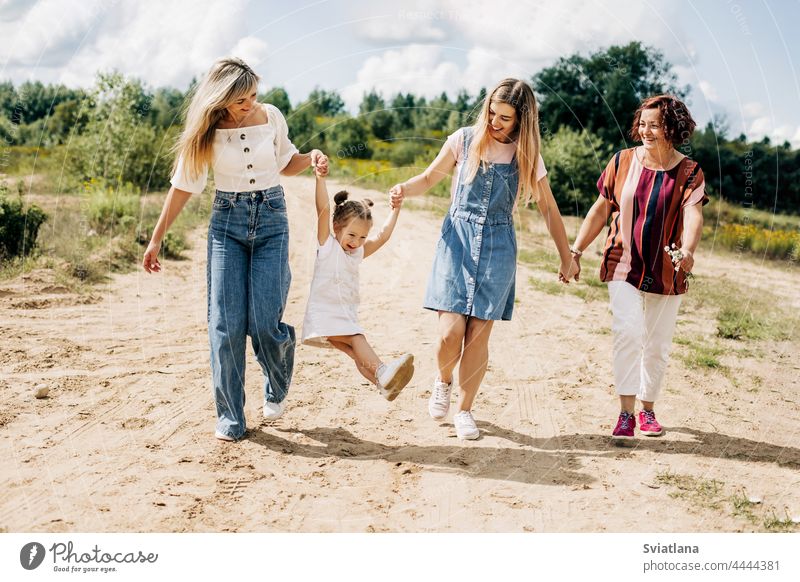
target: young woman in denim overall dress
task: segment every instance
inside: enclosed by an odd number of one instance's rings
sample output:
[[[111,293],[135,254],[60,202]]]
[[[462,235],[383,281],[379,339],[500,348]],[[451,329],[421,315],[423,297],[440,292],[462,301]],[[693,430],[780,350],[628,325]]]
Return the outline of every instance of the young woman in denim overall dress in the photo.
[[[279,174],[294,175],[314,164],[321,175],[327,174],[327,158],[317,150],[300,155],[289,139],[285,120],[277,108],[256,103],[258,76],[241,59],[228,58],[217,61],[197,88],[187,109],[185,129],[176,147],[178,157],[166,201],[143,260],[143,267],[148,273],[161,271],[157,257],[164,235],[191,195],[205,190],[209,165],[214,168],[216,190],[208,236],[208,318],[212,377],[217,417],[215,436],[220,440],[233,441],[242,438],[246,431],[244,379],[246,338],[250,336],[256,357],[265,376],[263,413],[266,420],[276,420],[283,412],[293,370],[295,339],[295,329],[281,321],[286,304],[291,277],[288,259],[288,223],[283,189],[279,183]]]
[[[576,266],[572,260],[563,223],[545,175],[544,165],[540,156],[537,106],[532,90],[524,81],[506,78],[488,94],[475,125],[458,131],[450,137],[437,158],[425,172],[389,190],[394,204],[405,197],[423,194],[456,168],[450,211],[444,220],[424,301],[424,307],[438,312],[440,335],[437,351],[439,377],[435,380],[429,403],[429,413],[436,420],[444,419],[449,410],[453,372],[458,364],[460,391],[454,423],[458,438],[473,439],[480,437],[471,410],[488,364],[488,342],[494,320],[511,320],[514,302],[517,249],[513,215],[520,197],[526,204],[534,194],[560,255],[559,280],[568,283]]]

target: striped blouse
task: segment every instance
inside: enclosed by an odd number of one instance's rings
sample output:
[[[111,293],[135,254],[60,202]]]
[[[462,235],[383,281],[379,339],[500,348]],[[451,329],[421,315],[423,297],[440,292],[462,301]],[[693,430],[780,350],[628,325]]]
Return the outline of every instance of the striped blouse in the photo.
[[[602,282],[625,281],[642,291],[665,295],[683,294],[688,289],[684,270],[676,272],[670,257],[663,249],[674,244],[681,248],[684,207],[700,203],[704,205],[709,201],[705,193],[704,174],[697,163],[686,156],[675,166],[667,170],[655,170],[644,167],[638,158],[635,147],[615,153],[596,183],[600,194],[611,203],[612,210],[608,236],[604,247],[600,275]]]

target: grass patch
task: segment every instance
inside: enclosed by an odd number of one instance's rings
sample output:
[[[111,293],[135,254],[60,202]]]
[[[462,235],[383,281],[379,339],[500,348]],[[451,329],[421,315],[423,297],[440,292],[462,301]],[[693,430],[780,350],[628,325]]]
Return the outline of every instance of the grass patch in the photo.
[[[24,260],[8,262],[0,270],[0,278],[7,279],[39,267],[54,269],[61,284],[76,292],[88,291],[92,285],[106,281],[111,273],[128,271],[137,268],[151,233],[160,213],[165,193],[140,196],[130,191],[112,192],[93,186],[84,189],[76,196],[55,195],[40,198],[41,204],[52,218],[41,226],[38,239],[39,247],[37,254]],[[189,247],[187,236],[189,232],[208,221],[211,210],[211,197],[205,194],[192,197],[162,242],[162,257],[169,259],[180,259]]]
[[[601,282],[597,279],[587,278],[587,281],[582,278],[580,283],[572,282],[567,285],[554,280],[545,280],[535,277],[529,277],[529,283],[534,290],[553,295],[572,295],[581,299],[587,302],[594,301],[602,301],[607,299],[608,295],[606,289],[606,284]]]
[[[752,225],[767,229],[795,230],[800,228],[800,216],[775,213],[731,203],[715,197],[710,197],[710,202],[706,207],[706,219],[710,224],[713,220],[714,225],[735,224]]]
[[[603,282],[595,275],[583,275],[577,283],[573,281],[568,287],[568,291],[572,294],[579,297],[587,302],[608,300],[607,284]]]
[[[776,532],[792,532],[798,529],[797,525],[793,519],[786,513],[784,518],[779,518],[774,510],[763,517],[763,526],[767,531]]]
[[[770,507],[763,507],[762,503],[750,499],[744,491],[739,491],[729,498],[733,515],[743,518],[755,526],[760,527],[769,532],[792,532],[797,530],[798,526],[786,512],[784,517],[779,517],[774,508]]]
[[[556,281],[546,281],[533,277],[529,277],[529,284],[537,291],[552,295],[561,295],[565,293],[565,285]]]
[[[689,341],[686,345],[687,349],[686,353],[681,356],[687,367],[694,369],[702,369],[721,370],[725,368],[718,357],[725,353],[725,350],[716,345],[704,343],[698,343]]]
[[[592,334],[599,335],[611,335],[611,328],[606,326],[601,326],[603,327],[595,327],[590,330],[591,335]]]
[[[707,225],[704,229],[704,238],[736,253],[747,253],[775,260],[797,260],[800,252],[800,217],[792,215],[784,215],[731,204],[720,199],[712,199],[707,212]]]
[[[788,515],[782,518],[778,516],[774,508],[752,500],[741,490],[732,495],[726,495],[724,481],[710,480],[683,474],[678,474],[665,471],[656,475],[656,482],[677,489],[668,494],[671,498],[684,500],[694,506],[719,511],[744,520],[756,528],[770,532],[792,532],[800,529]]]
[[[717,315],[717,333],[719,337],[736,340],[749,339],[771,339],[780,340],[789,339],[789,335],[786,329],[787,322],[781,317],[775,317],[774,312],[770,313],[758,312],[748,306],[728,305],[721,308]]]
[[[800,232],[792,230],[785,230],[764,228],[750,224],[745,225],[739,224],[723,224],[713,233],[708,233],[714,236],[714,241],[737,253],[747,252],[771,259],[780,260],[790,259],[796,261],[800,252]]]
[[[558,266],[558,256],[555,252],[540,248],[520,248],[518,251],[518,260],[527,265],[543,270],[547,270],[552,269],[554,265]]]
[[[722,506],[721,492],[724,486],[724,482],[699,478],[689,475],[676,474],[666,471],[657,475],[655,480],[659,483],[676,488],[678,490],[669,493],[670,498],[683,499],[706,508],[719,510]]]
[[[786,300],[773,293],[740,285],[731,280],[712,280],[705,277],[696,276],[691,285],[690,292],[685,295],[681,309],[684,314],[697,312],[704,309],[711,310],[717,322],[717,335],[722,338],[740,340],[782,340],[793,339],[789,330],[797,329],[800,324],[800,319],[794,311],[784,305]]]

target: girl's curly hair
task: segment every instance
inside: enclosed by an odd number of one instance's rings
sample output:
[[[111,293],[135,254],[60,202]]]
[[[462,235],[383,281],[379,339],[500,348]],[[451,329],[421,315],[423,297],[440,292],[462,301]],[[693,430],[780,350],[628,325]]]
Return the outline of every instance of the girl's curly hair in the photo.
[[[343,190],[335,194],[333,199],[335,204],[335,209],[333,215],[333,223],[335,227],[343,226],[354,218],[358,218],[372,222],[371,208],[374,204],[370,199],[364,199],[360,201],[354,200],[348,200],[349,193]]]

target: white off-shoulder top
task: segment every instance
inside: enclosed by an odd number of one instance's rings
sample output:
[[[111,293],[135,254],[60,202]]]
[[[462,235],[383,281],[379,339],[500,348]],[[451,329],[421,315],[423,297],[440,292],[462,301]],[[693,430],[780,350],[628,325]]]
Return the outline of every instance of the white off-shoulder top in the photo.
[[[248,127],[215,130],[212,165],[216,190],[232,192],[243,192],[266,189],[279,184],[279,174],[298,151],[288,136],[288,128],[285,118],[275,106],[266,103],[267,123]],[[200,175],[193,179],[186,175],[183,157],[181,157],[170,181],[175,188],[193,193],[201,193],[205,188],[208,177],[208,167],[204,168]]]

